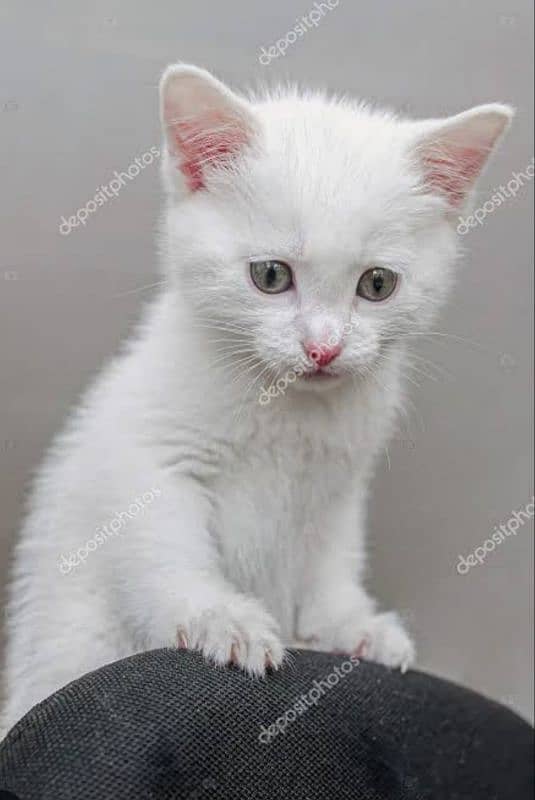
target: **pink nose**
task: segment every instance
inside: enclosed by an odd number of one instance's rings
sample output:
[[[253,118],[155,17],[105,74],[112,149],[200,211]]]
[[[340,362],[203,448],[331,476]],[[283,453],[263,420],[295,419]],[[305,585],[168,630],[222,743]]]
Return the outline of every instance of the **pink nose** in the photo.
[[[305,343],[304,348],[307,355],[319,368],[326,366],[334,360],[340,353],[342,349],[340,344],[332,345],[327,344]]]

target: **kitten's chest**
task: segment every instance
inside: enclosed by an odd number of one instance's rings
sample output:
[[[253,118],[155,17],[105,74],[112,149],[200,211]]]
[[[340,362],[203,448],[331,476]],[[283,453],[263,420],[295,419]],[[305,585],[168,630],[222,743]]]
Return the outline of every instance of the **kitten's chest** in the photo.
[[[304,419],[292,425],[279,420],[272,425],[258,426],[222,474],[216,488],[216,512],[214,526],[228,576],[243,590],[261,596],[284,627],[291,628],[291,616],[295,607],[307,560],[307,548],[316,528],[327,526],[335,508],[350,491],[358,460],[354,448],[354,431],[348,431],[340,420],[328,426],[320,426],[314,421]]]
[[[218,484],[219,499],[228,514],[239,497],[242,501],[237,515],[249,514],[264,518],[266,525],[303,520],[310,509],[322,506],[325,499],[335,497],[342,489],[359,460],[353,443],[358,436],[358,428],[333,414],[310,416],[305,414],[295,417],[274,414],[252,425],[236,448],[232,459],[228,460],[221,472]]]

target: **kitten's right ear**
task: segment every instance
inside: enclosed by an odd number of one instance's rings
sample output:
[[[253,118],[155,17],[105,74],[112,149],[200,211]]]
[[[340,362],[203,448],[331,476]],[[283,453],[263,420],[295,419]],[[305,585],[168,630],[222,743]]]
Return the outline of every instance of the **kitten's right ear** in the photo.
[[[168,151],[164,155],[164,164],[172,178],[192,193],[205,187],[206,178],[212,168],[224,167],[236,159],[242,149],[252,142],[257,128],[255,118],[249,104],[206,71],[191,65],[176,64],[166,68],[160,83],[160,109],[162,125]]]

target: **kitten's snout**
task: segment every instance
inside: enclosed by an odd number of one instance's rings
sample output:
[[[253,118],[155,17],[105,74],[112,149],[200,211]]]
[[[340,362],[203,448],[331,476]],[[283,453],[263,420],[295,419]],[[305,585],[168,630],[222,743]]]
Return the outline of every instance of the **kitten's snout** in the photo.
[[[330,342],[305,342],[303,345],[305,352],[308,358],[315,363],[318,368],[321,368],[329,364],[338,357],[342,350],[342,346],[339,342],[334,344]]]

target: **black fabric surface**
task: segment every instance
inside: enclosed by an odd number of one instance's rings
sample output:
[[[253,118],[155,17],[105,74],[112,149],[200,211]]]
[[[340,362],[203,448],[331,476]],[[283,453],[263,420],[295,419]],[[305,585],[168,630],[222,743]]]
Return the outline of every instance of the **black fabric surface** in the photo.
[[[236,668],[218,669],[207,664],[199,655],[184,651],[156,650],[116,662],[79,679],[37,706],[12,730],[0,748],[0,788],[24,800],[209,800],[216,797],[231,800],[430,800],[527,800],[533,798],[533,732],[529,725],[508,710],[469,691],[418,672],[402,674],[366,662],[342,669],[348,658],[296,650],[285,668],[262,681],[251,679]],[[286,717],[286,729],[270,737],[266,730],[305,694],[309,706],[313,687],[316,704]],[[339,667],[339,680],[334,685],[334,668]]]

